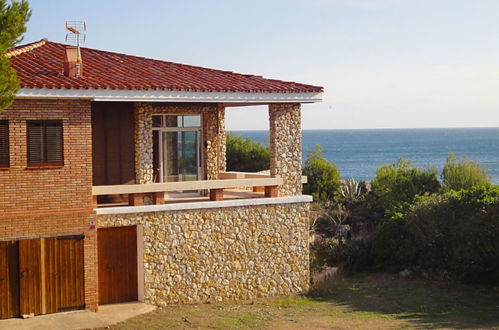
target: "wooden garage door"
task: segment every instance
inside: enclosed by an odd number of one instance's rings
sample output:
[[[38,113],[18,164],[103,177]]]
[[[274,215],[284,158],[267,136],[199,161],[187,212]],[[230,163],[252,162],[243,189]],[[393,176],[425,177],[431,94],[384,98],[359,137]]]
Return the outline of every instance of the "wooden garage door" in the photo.
[[[17,317],[20,316],[19,303],[19,258],[18,241],[0,241],[0,319]]]
[[[0,242],[0,318],[8,318],[31,314],[38,315],[84,308],[84,275],[83,252],[83,236],[62,236],[62,237],[4,242]]]
[[[135,225],[128,227],[122,227],[104,228],[98,229],[98,261],[99,293],[99,304],[107,304],[133,301],[137,301],[138,297],[137,264],[137,233]]]
[[[19,268],[20,290],[20,311],[21,315],[26,315],[31,314],[38,315],[43,313],[42,308],[42,273],[41,244],[41,239],[36,239],[32,240],[19,240]]]
[[[62,237],[44,239],[44,267],[45,271],[43,275],[44,279],[44,287],[46,294],[44,298],[44,307],[45,313],[53,313],[85,308],[84,297],[84,275],[83,242],[83,236],[64,236]]]

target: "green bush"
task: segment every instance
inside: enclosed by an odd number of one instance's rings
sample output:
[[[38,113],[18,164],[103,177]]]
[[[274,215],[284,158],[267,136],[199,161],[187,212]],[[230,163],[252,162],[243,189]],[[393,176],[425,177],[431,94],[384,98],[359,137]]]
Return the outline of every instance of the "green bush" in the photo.
[[[249,138],[244,138],[233,133],[227,133],[226,139],[227,157],[227,171],[256,172],[269,169],[270,165],[269,148]]]
[[[488,174],[486,167],[475,161],[469,160],[463,156],[458,162],[454,153],[450,153],[447,158],[447,160],[442,172],[442,176],[443,186],[448,189],[456,190],[465,189],[469,189],[475,186],[482,186],[490,184],[490,177]]]
[[[372,268],[373,252],[371,241],[367,239],[358,238],[350,239],[341,239],[333,237],[325,238],[311,245],[311,269],[314,271],[320,271],[325,265],[335,266],[339,266],[348,271],[364,271]]]
[[[499,280],[499,187],[492,187],[474,187],[468,190],[450,191],[442,195],[418,196],[412,205],[407,205],[392,213],[390,218],[382,222],[374,236],[373,244],[376,255],[376,265],[380,268],[398,270],[409,268],[435,272],[441,274],[450,274],[461,279],[475,281]]]
[[[322,203],[333,199],[340,186],[340,175],[339,171],[333,162],[327,161],[324,157],[320,146],[316,145],[315,150],[313,151],[307,150],[307,158],[303,168],[303,175],[308,176],[308,183],[304,185],[304,189],[303,190],[305,194],[311,194],[317,202]]]
[[[440,187],[436,168],[433,166],[428,166],[424,168],[417,168],[411,167],[411,162],[400,157],[398,161],[392,164],[382,166],[377,170],[376,175],[372,182],[372,193],[374,197],[375,206],[384,210],[390,210],[403,205],[405,203],[410,203],[416,195],[431,194],[439,191]]]

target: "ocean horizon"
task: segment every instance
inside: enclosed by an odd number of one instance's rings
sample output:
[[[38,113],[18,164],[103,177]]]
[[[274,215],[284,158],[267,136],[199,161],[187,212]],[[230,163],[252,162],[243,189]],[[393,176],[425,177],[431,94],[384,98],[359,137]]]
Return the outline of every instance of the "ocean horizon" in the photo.
[[[305,161],[307,150],[313,150],[316,145],[320,145],[327,160],[334,162],[339,169],[343,179],[352,178],[359,180],[370,181],[375,177],[376,171],[381,165],[392,163],[402,157],[411,161],[417,167],[432,164],[436,166],[440,173],[445,163],[448,153],[455,153],[458,158],[465,156],[486,166],[494,184],[499,184],[499,127],[484,127],[482,128],[399,128],[377,129],[331,129],[303,130],[303,157]],[[236,134],[250,138],[263,144],[268,141],[269,130],[228,130]]]

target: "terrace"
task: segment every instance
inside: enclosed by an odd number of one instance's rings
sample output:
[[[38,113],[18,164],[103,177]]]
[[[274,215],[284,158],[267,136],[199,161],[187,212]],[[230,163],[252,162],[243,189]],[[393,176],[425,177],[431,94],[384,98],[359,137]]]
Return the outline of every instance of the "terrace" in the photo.
[[[301,177],[301,133],[299,125],[299,104],[269,105],[271,161],[270,172],[259,173],[225,172],[225,112],[227,105],[213,104],[171,104],[104,102],[94,102],[92,106],[93,154],[93,185],[92,189],[93,203],[97,214],[167,210],[174,204],[183,204],[182,208],[209,208],[208,202],[234,201],[247,205],[288,201],[284,197],[301,196],[301,185],[306,182],[306,177]],[[311,199],[307,197],[292,200],[303,201]]]

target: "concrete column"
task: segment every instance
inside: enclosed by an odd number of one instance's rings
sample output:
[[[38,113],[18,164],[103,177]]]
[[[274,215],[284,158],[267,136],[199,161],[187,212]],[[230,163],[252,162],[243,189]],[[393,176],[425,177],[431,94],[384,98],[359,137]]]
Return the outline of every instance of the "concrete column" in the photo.
[[[279,187],[278,196],[294,196],[302,194],[301,173],[302,175],[302,150],[301,127],[301,108],[300,104],[269,104],[269,110],[270,132],[270,169],[272,177],[279,176],[284,180],[283,185]]]

